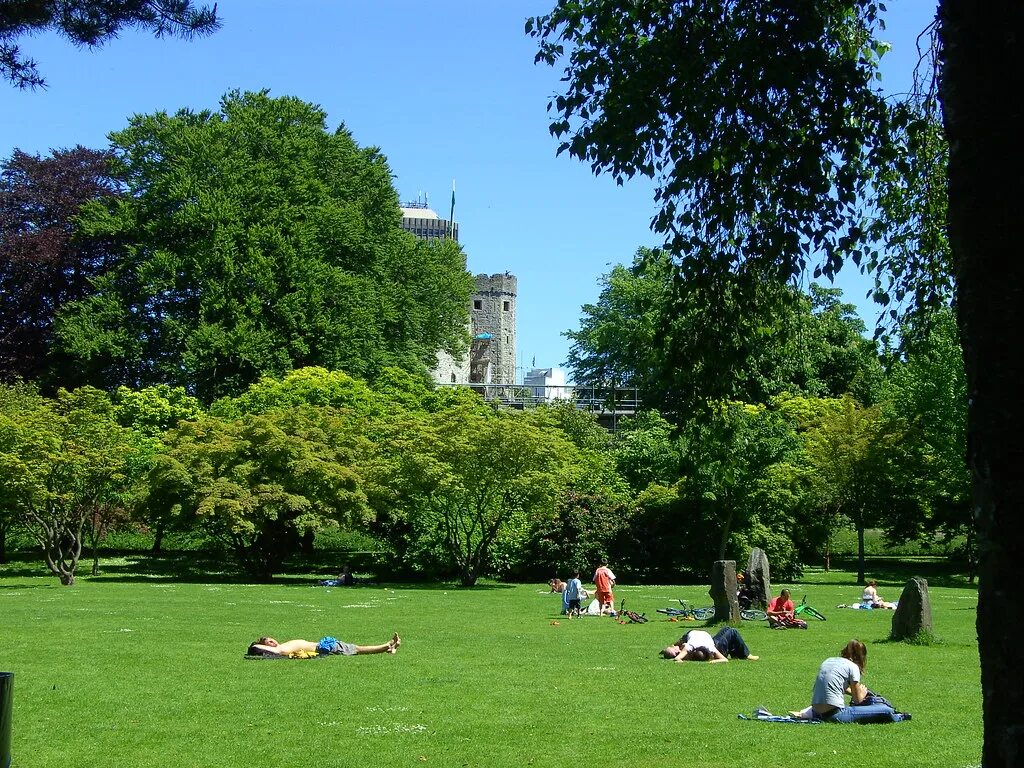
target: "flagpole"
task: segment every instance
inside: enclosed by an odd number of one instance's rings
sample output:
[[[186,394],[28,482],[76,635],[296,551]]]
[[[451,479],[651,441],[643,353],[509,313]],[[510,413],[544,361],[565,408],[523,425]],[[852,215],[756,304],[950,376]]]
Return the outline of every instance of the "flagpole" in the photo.
[[[450,236],[452,240],[455,240],[454,233],[454,218],[455,196],[455,181],[453,178],[452,187],[452,193],[450,215],[449,223],[450,225]]]

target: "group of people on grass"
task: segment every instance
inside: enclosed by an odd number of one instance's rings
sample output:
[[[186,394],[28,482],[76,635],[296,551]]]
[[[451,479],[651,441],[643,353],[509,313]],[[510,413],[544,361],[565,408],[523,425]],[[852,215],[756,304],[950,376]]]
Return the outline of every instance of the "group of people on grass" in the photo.
[[[583,615],[582,601],[589,598],[589,593],[584,589],[580,576],[580,570],[575,570],[568,582],[562,582],[556,578],[549,581],[552,592],[560,592],[562,596],[562,612],[571,618]],[[604,556],[594,574],[596,614],[601,615],[614,614],[614,599],[613,588],[616,582],[615,575],[608,566],[608,559]]]
[[[909,719],[909,715],[897,712],[888,701],[871,693],[861,680],[867,665],[867,646],[856,638],[848,642],[838,656],[824,659],[813,684],[810,706],[788,714],[793,720],[817,720],[843,723],[866,722],[886,722]],[[753,654],[737,629],[725,625],[713,635],[702,629],[689,630],[674,643],[661,651],[662,657],[676,662],[695,661],[723,663],[733,659],[755,661],[761,657]],[[247,656],[300,658],[331,655],[396,654],[401,644],[400,636],[396,633],[384,644],[363,646],[341,641],[329,636],[315,642],[299,639],[281,642],[264,635],[249,645]],[[593,577],[597,603],[602,614],[613,611],[615,576],[608,566],[607,558],[603,558]],[[582,599],[587,595],[576,570],[568,582],[550,581],[552,591],[563,593],[563,606],[570,617],[580,615]],[[788,589],[783,589],[778,597],[770,600],[767,612],[770,623],[794,618],[795,608]],[[877,593],[877,583],[871,580],[865,588],[862,599],[888,607]]]
[[[897,712],[888,701],[870,692],[861,680],[867,665],[867,647],[862,641],[854,639],[847,643],[838,656],[828,658],[821,664],[813,685],[810,707],[788,713],[794,720],[817,720],[843,723],[866,722],[890,722],[910,718],[907,714]],[[731,659],[758,661],[759,656],[751,654],[749,647],[735,627],[721,627],[714,636],[703,630],[697,629],[687,631],[677,642],[661,650],[662,657],[678,662],[686,661],[727,662]],[[769,602],[767,611],[769,623],[794,619],[795,608],[788,589],[783,589],[780,595]],[[876,584],[870,581],[864,595],[870,588],[872,597],[882,601],[877,595]],[[845,696],[851,697],[848,705]]]

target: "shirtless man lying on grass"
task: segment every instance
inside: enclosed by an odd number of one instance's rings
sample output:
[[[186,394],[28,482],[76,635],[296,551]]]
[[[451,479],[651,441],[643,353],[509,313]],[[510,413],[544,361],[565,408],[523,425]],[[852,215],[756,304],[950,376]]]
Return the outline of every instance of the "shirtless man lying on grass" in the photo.
[[[247,655],[271,655],[288,656],[300,654],[307,655],[352,655],[385,653],[396,654],[402,642],[399,636],[396,632],[389,642],[380,645],[362,646],[343,642],[329,636],[315,642],[299,639],[279,643],[273,637],[265,636],[259,638],[248,647]]]

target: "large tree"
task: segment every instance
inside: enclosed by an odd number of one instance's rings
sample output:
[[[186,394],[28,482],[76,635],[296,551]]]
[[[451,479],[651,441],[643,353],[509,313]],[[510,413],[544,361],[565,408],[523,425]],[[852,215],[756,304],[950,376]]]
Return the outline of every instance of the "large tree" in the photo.
[[[755,313],[739,317],[741,324],[727,333],[708,338],[705,319],[727,306],[730,312],[744,307],[747,295],[740,280],[722,291],[709,293],[699,289],[685,291],[675,278],[671,255],[666,250],[639,248],[629,268],[617,264],[602,280],[603,286],[597,303],[584,305],[579,330],[564,333],[572,342],[568,363],[578,383],[635,385],[646,403],[672,413],[687,413],[691,393],[713,377],[725,394],[747,402],[763,403],[783,391],[797,391],[828,397],[851,393],[861,402],[871,402],[882,377],[875,343],[863,337],[865,328],[852,306],[841,301],[841,291],[811,284],[807,293],[790,286],[770,282],[753,287],[756,294],[771,298],[772,316]]]
[[[454,242],[421,242],[401,230],[398,201],[387,162],[377,149],[359,147],[344,127],[328,132],[322,109],[294,98],[235,92],[223,97],[220,111],[160,113],[132,118],[128,127],[111,135],[119,171],[130,191],[125,199],[109,206],[94,205],[81,215],[81,228],[89,236],[105,235],[125,243],[119,262],[96,280],[93,295],[64,309],[58,331],[64,348],[92,366],[104,382],[137,385],[161,383],[184,386],[204,401],[240,392],[259,377],[313,364],[369,377],[388,364],[417,371],[434,362],[438,348],[456,351],[463,346],[470,280],[462,253]]]
[[[303,537],[325,527],[349,526],[368,521],[371,515],[367,502],[367,469],[373,448],[361,434],[362,423],[351,414],[332,409],[303,406],[230,420],[210,416],[183,422],[165,436],[166,450],[156,458],[149,476],[149,490],[146,505],[152,512],[198,525],[232,553],[246,573],[269,580],[288,556],[296,552]]]
[[[150,30],[156,37],[171,36],[189,37],[213,33],[219,26],[215,6],[194,6],[191,0],[6,0],[0,7],[0,76],[21,88],[44,86],[45,82],[34,60],[23,53],[17,43],[18,39],[49,31],[55,31],[75,45],[95,48],[116,37],[123,27]]]
[[[87,387],[70,392],[61,389],[56,400],[44,398],[28,385],[0,385],[0,507],[14,512],[40,545],[48,568],[65,585],[74,585],[86,526],[104,507],[128,504],[134,481],[145,467],[147,445],[140,435],[116,423],[113,406],[106,393]]]
[[[799,275],[813,264],[832,275],[844,261],[880,263],[870,238],[889,234],[872,227],[871,205],[884,169],[902,172],[895,186],[910,194],[921,191],[914,178],[935,178],[933,163],[922,166],[914,137],[927,133],[934,113],[892,104],[876,86],[883,6],[871,0],[810,0],[782,4],[770,0],[619,2],[560,0],[552,13],[526,23],[541,43],[538,59],[555,65],[566,55],[565,94],[555,97],[553,132],[566,137],[561,148],[622,179],[638,173],[658,177],[656,228],[665,233],[687,279],[715,283],[726,273],[758,277]],[[948,206],[909,205],[912,215],[946,215],[952,264],[933,261],[926,238],[921,238],[903,276],[910,281],[953,273],[968,382],[968,454],[980,548],[979,635],[984,703],[984,766],[1017,766],[1024,755],[1024,661],[1006,640],[1022,632],[1011,585],[1024,552],[1024,481],[1021,476],[1024,403],[1019,396],[1024,358],[1020,336],[1024,267],[1015,230],[1024,194],[1024,149],[1018,137],[1024,103],[1002,87],[1024,76],[1024,5],[1007,0],[981,4],[966,0],[940,0],[938,6],[940,55],[937,78],[948,157]],[[928,288],[911,293],[927,300],[942,297]],[[923,190],[926,195],[945,192],[941,185]],[[921,232],[942,232],[942,222]]]
[[[46,158],[16,150],[0,167],[0,380],[45,378],[50,385],[74,385],[76,368],[52,348],[54,316],[67,303],[85,297],[91,289],[90,281],[110,267],[113,244],[106,238],[85,238],[77,232],[77,217],[86,202],[117,195],[118,183],[110,176],[110,154],[78,146],[69,150],[55,150]]]

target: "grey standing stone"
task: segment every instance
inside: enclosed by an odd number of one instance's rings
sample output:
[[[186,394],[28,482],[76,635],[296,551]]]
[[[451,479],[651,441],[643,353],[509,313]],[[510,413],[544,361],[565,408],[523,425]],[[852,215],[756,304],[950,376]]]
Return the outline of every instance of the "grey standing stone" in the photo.
[[[711,586],[709,593],[714,602],[715,608],[714,622],[737,622],[740,618],[737,596],[736,561],[728,560],[714,561],[712,573]]]
[[[891,639],[902,640],[916,637],[921,631],[932,632],[932,615],[927,581],[919,577],[914,577],[907,582],[899,599],[898,605],[892,619]]]
[[[771,596],[770,573],[768,557],[762,549],[754,548],[751,552],[748,563],[747,571],[749,576],[749,583],[747,584],[753,604],[762,610],[766,610]]]

